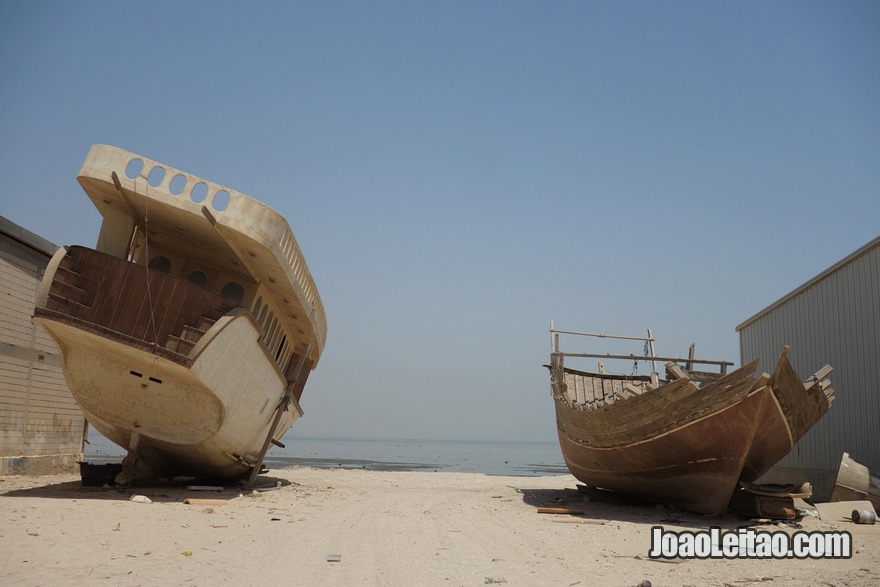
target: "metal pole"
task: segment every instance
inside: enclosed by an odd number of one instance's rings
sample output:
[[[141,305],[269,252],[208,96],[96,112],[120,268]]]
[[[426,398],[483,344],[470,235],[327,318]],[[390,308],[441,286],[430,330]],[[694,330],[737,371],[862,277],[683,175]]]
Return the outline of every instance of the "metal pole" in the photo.
[[[609,338],[625,340],[653,341],[653,338],[638,337],[618,335],[602,334],[561,330],[553,330],[553,332],[576,335],[589,336],[599,338]]]

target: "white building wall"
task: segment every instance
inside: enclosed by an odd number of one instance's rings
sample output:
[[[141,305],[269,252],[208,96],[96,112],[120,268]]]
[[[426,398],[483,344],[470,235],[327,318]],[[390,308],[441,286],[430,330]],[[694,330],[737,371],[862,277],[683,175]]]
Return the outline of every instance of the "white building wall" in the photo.
[[[84,418],[68,390],[62,373],[59,353],[53,341],[33,320],[35,292],[49,258],[51,244],[0,217],[0,474],[23,472],[47,472],[73,468],[82,457],[82,439]]]

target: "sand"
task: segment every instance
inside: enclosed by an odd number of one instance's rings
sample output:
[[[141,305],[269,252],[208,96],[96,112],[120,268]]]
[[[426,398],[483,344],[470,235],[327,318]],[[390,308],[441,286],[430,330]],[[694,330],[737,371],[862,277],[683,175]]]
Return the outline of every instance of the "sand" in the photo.
[[[268,473],[257,481],[261,485],[282,484],[278,489],[251,494],[232,487],[219,492],[194,491],[173,485],[127,489],[82,487],[78,475],[0,476],[0,585],[186,585],[332,585],[449,586],[494,584],[531,586],[618,585],[727,585],[733,587],[823,585],[880,585],[880,527],[805,517],[804,530],[848,530],[853,536],[853,557],[846,560],[690,560],[674,563],[649,560],[651,526],[696,530],[715,525],[732,529],[750,522],[733,514],[712,518],[648,505],[582,503],[573,476],[502,477],[468,473],[418,472],[385,472],[297,467]],[[537,513],[543,506],[585,508],[585,518]],[[186,505],[187,499],[226,499],[224,505]],[[152,503],[130,502],[132,495],[145,495]],[[785,526],[768,525],[761,528],[794,532]]]

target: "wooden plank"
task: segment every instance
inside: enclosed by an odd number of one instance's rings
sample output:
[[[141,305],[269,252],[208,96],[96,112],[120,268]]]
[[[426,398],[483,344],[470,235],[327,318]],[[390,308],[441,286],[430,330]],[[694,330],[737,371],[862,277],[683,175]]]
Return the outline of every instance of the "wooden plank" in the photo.
[[[677,379],[686,378],[687,376],[686,372],[682,368],[676,364],[671,362],[667,362],[665,366],[666,372],[670,379]]]
[[[623,387],[623,391],[626,397],[633,397],[637,396],[641,394],[641,389],[637,388],[630,383],[626,383]]]
[[[584,509],[580,508],[570,508],[548,507],[537,507],[537,513],[542,514],[559,514],[580,515],[584,515]]]
[[[756,362],[754,362],[702,388],[698,388],[687,379],[681,379],[627,401],[611,403],[600,410],[586,410],[577,418],[563,411],[558,413],[561,422],[581,438],[596,447],[608,447],[640,441],[675,428],[683,424],[741,400],[749,391]],[[609,390],[610,382],[597,377],[597,382],[605,386],[606,397],[610,397]]]
[[[186,498],[183,503],[189,505],[224,505],[228,504],[228,500],[220,499],[214,499],[192,498]]]

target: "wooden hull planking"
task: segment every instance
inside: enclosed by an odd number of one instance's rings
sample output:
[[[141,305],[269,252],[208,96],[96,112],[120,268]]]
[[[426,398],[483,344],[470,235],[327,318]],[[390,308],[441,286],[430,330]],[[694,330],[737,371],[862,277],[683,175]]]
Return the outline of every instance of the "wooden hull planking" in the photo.
[[[700,387],[686,376],[652,389],[646,379],[586,373],[554,366],[554,391],[560,447],[571,473],[586,485],[637,495],[689,511],[708,514],[723,513],[739,481],[754,481],[785,456],[802,436],[826,412],[833,395],[822,386],[804,385],[788,361],[786,346],[772,375],[754,379],[756,361]]]

